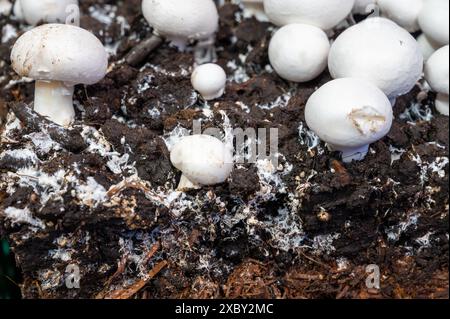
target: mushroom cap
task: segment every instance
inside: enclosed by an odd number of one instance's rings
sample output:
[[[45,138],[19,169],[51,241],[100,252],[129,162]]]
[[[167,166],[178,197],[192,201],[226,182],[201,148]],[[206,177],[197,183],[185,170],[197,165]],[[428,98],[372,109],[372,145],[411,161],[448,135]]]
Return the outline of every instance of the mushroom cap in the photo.
[[[12,67],[19,75],[37,80],[50,81],[60,81],[72,84],[94,84],[101,80],[106,74],[108,65],[108,55],[99,39],[86,30],[75,26],[62,24],[46,24],[33,29],[25,33],[18,39],[13,48],[11,55]]]
[[[410,32],[414,32],[420,29],[418,22],[419,13],[420,14],[424,4],[424,0],[378,0],[378,4],[384,16],[390,19],[396,23]]]
[[[449,67],[449,50],[450,46],[448,45],[436,51],[428,60],[425,67],[425,77],[427,81],[433,90],[438,93],[449,95],[449,74],[450,76]]]
[[[328,62],[331,75],[335,78],[353,77],[366,79],[374,83],[390,98],[395,98],[410,91],[421,77],[423,70],[423,55],[417,42],[407,31],[388,19],[382,18],[369,18],[345,31],[336,39],[331,48]]]
[[[19,7],[22,12],[18,15],[23,19],[30,25],[35,25],[42,21],[48,23],[65,23],[68,15],[66,11],[67,6],[72,5],[78,5],[78,0],[17,0],[17,2],[20,2]]]
[[[207,100],[211,100],[219,97],[223,95],[226,83],[227,78],[224,69],[220,66],[216,64],[212,63],[208,63],[197,67],[194,71],[191,78],[191,82],[195,90],[196,90]]]
[[[391,104],[389,100],[384,93],[370,82],[354,78],[344,78],[329,82],[317,90],[308,100],[305,111],[305,116],[307,124],[322,140],[336,147],[347,148],[353,148],[365,146],[378,140],[385,136],[389,131],[391,127],[393,119],[393,112]]]
[[[172,164],[178,169],[192,182],[202,185],[214,185],[224,182],[229,176],[233,168],[233,154],[232,149],[226,146],[223,142],[216,138],[208,135],[193,135],[184,137],[173,147],[170,155]]]
[[[378,0],[356,0],[354,6],[352,10],[353,13],[358,14],[362,14],[362,15],[370,13],[371,12],[367,12],[367,8],[368,9],[370,5],[375,5],[377,1]]]
[[[142,5],[143,14],[148,23],[162,36],[172,39],[202,39],[210,37],[217,31],[219,18],[216,4],[211,0],[143,0]]]
[[[355,0],[264,0],[264,5],[266,13],[272,23],[279,26],[282,26],[293,23],[301,23],[313,25],[322,29],[327,30],[331,29],[345,19],[352,10]]]
[[[330,48],[330,44],[327,36],[324,31],[314,26],[305,24],[290,24],[283,27],[276,32],[272,38],[269,47],[269,57],[271,64],[279,76],[287,80],[295,82],[306,82],[315,78],[323,72],[327,66],[327,60]]]
[[[9,15],[11,11],[13,5],[12,4],[9,0],[0,0],[0,16],[3,15]]]
[[[430,39],[424,34],[422,32],[417,39],[417,41],[422,52],[424,59],[425,63],[427,61],[434,52],[440,48],[440,46]]]
[[[419,16],[419,24],[422,30],[428,37],[441,46],[449,44],[449,0],[425,0],[423,8]]]

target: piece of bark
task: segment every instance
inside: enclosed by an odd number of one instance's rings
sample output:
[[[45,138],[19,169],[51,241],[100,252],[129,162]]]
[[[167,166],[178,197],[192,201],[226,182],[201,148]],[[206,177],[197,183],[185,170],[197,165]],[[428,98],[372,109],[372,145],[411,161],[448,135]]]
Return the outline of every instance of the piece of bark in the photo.
[[[69,151],[75,153],[81,152],[87,148],[87,146],[78,129],[71,129],[73,130],[66,129],[50,121],[32,110],[29,106],[24,103],[10,103],[9,106],[19,120],[25,124],[29,128],[34,131],[43,131],[48,133],[51,139],[60,144],[64,148]]]
[[[163,39],[158,36],[154,35],[144,40],[136,46],[129,52],[125,58],[125,61],[131,66],[137,66],[142,63],[151,52],[157,48],[163,43]]]

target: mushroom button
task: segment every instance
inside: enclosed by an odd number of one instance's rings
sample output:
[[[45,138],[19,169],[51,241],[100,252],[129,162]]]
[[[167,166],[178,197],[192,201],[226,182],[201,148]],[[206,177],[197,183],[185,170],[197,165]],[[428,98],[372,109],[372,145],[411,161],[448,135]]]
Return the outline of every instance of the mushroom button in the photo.
[[[449,0],[425,0],[423,8],[419,16],[419,24],[426,37],[441,47],[449,44]]]
[[[349,28],[340,35],[333,44],[330,51],[328,63],[330,72],[333,78],[343,78],[347,77],[362,78],[370,81],[381,89],[388,97],[394,106],[396,98],[409,92],[421,77],[423,72],[423,55],[417,42],[407,31],[388,19],[382,18],[370,18]]]
[[[421,33],[417,39],[418,43],[424,58],[425,63],[433,53],[441,47],[440,45],[436,43],[432,40],[422,33],[422,35]]]
[[[354,160],[362,160],[368,152],[370,144],[384,137],[390,130],[393,119],[393,111],[389,100],[383,92],[371,83],[362,79],[350,78],[344,78],[329,82],[317,90],[308,100],[305,111],[305,116],[307,124],[323,141],[327,142],[331,150],[342,152],[343,162],[350,162]]]
[[[449,115],[449,48],[449,44],[434,53],[429,59],[426,64],[425,69],[425,77],[430,86],[434,91],[438,93],[435,105],[437,110],[444,115]]]
[[[330,30],[342,21],[351,13],[355,0],[264,0],[264,5],[266,13],[272,23],[279,26],[283,26],[288,24],[295,23],[310,24],[325,30]]]
[[[194,135],[183,137],[173,148],[170,155],[172,164],[183,173],[178,189],[183,190],[199,188],[203,185],[205,186],[219,184],[227,180],[232,171],[234,165],[232,148],[226,145],[217,138],[207,135]]]
[[[330,48],[330,44],[325,32],[315,26],[303,24],[290,24],[277,31],[271,40],[269,47],[269,58],[272,66],[279,76],[289,81],[298,82],[306,82],[315,78],[323,72],[327,66],[327,60]]]
[[[192,74],[191,81],[194,88],[196,90],[200,93],[205,100],[213,100],[222,96],[224,92],[226,83],[226,74],[222,67],[216,64],[208,63],[197,67]]]
[[[6,16],[10,14],[12,7],[12,3],[8,0],[0,0],[0,15],[4,15]]]
[[[219,18],[216,6],[212,0],[143,0],[142,7],[143,14],[148,23],[154,28],[157,34],[169,40],[173,43],[180,47],[184,47],[187,41],[191,40],[206,39],[210,37],[217,31]]]
[[[70,13],[68,9],[70,5],[74,5],[78,6],[78,0],[16,0],[14,7],[14,13],[16,17],[31,25],[36,25],[41,22],[50,23],[66,23],[67,18]]]
[[[392,20],[410,32],[417,32],[420,28],[418,22],[418,18],[421,11],[423,7],[424,0],[378,0],[378,4],[384,16]]]
[[[93,34],[79,27],[61,24],[46,24],[33,29],[23,34],[14,45],[11,55],[12,67],[21,76],[36,79],[34,106],[35,111],[60,125],[67,126],[73,121],[75,115],[73,103],[74,84],[93,84],[103,79],[107,71],[108,57],[103,45]],[[79,49],[82,44],[82,50]]]
[[[376,5],[377,0],[356,0],[353,8],[352,11],[355,14],[360,14],[362,15],[371,13],[372,9],[374,9],[374,5]]]

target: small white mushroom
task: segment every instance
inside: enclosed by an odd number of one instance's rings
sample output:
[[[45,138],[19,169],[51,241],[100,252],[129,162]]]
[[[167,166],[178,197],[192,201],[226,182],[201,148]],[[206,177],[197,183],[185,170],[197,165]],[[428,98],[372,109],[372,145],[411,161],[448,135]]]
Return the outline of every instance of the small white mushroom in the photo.
[[[418,21],[419,14],[420,14],[424,4],[424,0],[377,0],[383,16],[388,18],[395,22],[399,25],[404,28],[410,32],[415,32],[420,29]]]
[[[276,32],[272,38],[269,47],[269,58],[272,66],[279,76],[289,81],[298,82],[306,82],[315,78],[323,72],[326,68],[330,45],[328,38],[324,31],[314,26],[305,24],[290,24],[283,27]]]
[[[8,0],[0,0],[0,16],[3,15],[8,16],[10,13],[12,9],[12,3]]]
[[[264,0],[265,11],[271,22],[278,26],[282,26],[294,23],[311,24],[324,30],[330,30],[341,22],[351,13],[355,0],[269,0]]]
[[[23,34],[17,41],[12,49],[11,60],[13,69],[21,76],[36,79],[34,106],[35,111],[56,123],[65,126],[70,125],[74,118],[73,97],[75,84],[94,84],[101,80],[106,74],[108,63],[108,55],[101,42],[91,33],[81,28],[75,26],[62,24],[46,24],[33,29]]]
[[[440,113],[449,116],[449,58],[449,44],[436,51],[429,59],[426,64],[425,69],[425,77],[433,91],[437,92],[438,96],[436,100],[436,108]]]
[[[157,34],[167,39],[176,45],[183,48],[189,40],[203,40],[212,37],[217,30],[219,18],[217,9],[215,3],[211,0],[143,0],[142,5],[142,9],[144,16],[147,21],[155,30]]]
[[[353,77],[367,79],[380,88],[388,97],[394,106],[396,98],[409,92],[421,77],[423,72],[423,55],[417,42],[407,31],[388,19],[382,18],[369,18],[345,31],[336,39],[331,48],[328,62],[331,75],[335,78]]]
[[[71,12],[68,10],[72,5],[78,6],[78,0],[16,0],[14,7],[14,13],[17,18],[31,25],[36,25],[40,22],[49,23],[66,23],[67,18]]]
[[[234,165],[232,148],[226,145],[217,138],[207,135],[193,135],[184,137],[173,147],[170,155],[172,164],[183,173],[178,189],[183,190],[199,188],[203,186],[215,185],[225,182],[231,173]]]
[[[449,44],[449,0],[425,0],[423,8],[419,16],[419,24],[422,30],[427,37],[441,47]]]
[[[244,17],[249,17],[253,16],[256,18],[260,21],[268,21],[268,18],[266,14],[265,14],[263,2],[265,0],[242,0],[238,1],[241,2],[244,6]]]
[[[197,67],[194,71],[191,78],[191,82],[195,90],[199,92],[205,100],[213,100],[218,98],[222,96],[225,90],[226,80],[226,74],[222,67],[216,64],[209,63]]]
[[[352,12],[356,14],[359,14],[363,15],[371,13],[374,8],[374,7],[376,4],[377,0],[356,0],[353,8]]]
[[[309,99],[306,106],[305,115],[307,124],[323,141],[327,142],[331,150],[342,152],[343,161],[347,162],[364,159],[369,149],[370,144],[383,138],[391,129],[393,118],[393,111],[389,100],[382,91],[371,83],[364,80],[352,78],[344,78],[329,82],[317,90]]]
[[[432,40],[428,38],[425,34],[422,33],[417,39],[420,48],[424,58],[425,63],[433,53],[440,48],[440,45],[439,45]]]

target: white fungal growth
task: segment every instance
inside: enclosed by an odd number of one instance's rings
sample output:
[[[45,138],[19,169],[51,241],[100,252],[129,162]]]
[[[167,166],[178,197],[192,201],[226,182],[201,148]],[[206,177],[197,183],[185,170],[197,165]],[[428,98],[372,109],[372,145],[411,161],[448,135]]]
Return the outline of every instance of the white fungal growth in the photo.
[[[5,217],[9,220],[11,221],[12,225],[19,225],[26,224],[30,225],[34,227],[43,229],[45,228],[45,224],[39,219],[34,217],[33,216],[31,212],[28,208],[20,209],[13,207],[9,207],[4,210]]]

